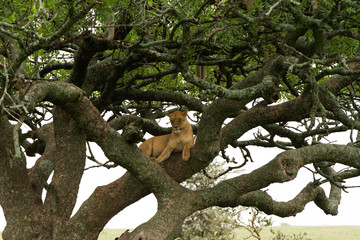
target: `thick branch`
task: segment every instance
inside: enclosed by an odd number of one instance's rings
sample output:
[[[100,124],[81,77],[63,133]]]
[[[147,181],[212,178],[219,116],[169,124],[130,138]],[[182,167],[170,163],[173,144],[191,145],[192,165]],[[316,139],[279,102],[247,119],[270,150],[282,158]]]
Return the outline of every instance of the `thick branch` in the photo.
[[[38,225],[34,217],[36,213],[41,208],[41,203],[31,188],[26,167],[26,159],[22,154],[20,158],[14,158],[13,127],[9,122],[6,117],[0,117],[0,126],[2,130],[2,133],[0,137],[1,142],[0,149],[0,203],[3,209],[7,224],[2,236],[6,239],[33,239],[34,233],[32,229],[34,225]],[[17,227],[21,225],[21,229]],[[13,233],[17,233],[14,237]]]
[[[313,183],[309,183],[295,198],[287,202],[278,202],[272,199],[272,197],[267,193],[259,190],[257,191],[251,192],[240,197],[238,201],[238,204],[243,206],[256,207],[262,211],[269,215],[275,215],[281,217],[285,217],[294,216],[298,213],[301,213],[309,202],[314,201],[317,205],[320,208],[327,214],[337,215],[337,205],[333,205],[329,204],[329,200],[326,196],[324,190],[320,187]]]
[[[121,116],[114,119],[109,122],[110,126],[115,129],[118,130],[122,129],[127,125],[131,123],[134,123],[142,129],[143,129],[151,134],[155,136],[168,134],[171,133],[172,129],[170,128],[163,128],[158,125],[156,121],[135,116],[136,115],[127,115],[125,116]]]
[[[213,94],[219,97],[232,100],[255,99],[264,96],[264,92],[273,92],[277,90],[277,84],[278,80],[273,76],[269,75],[263,78],[262,82],[255,86],[247,88],[240,90],[232,90],[226,88],[220,87],[215,84],[213,84],[202,79],[191,73],[191,72],[188,68],[187,71],[182,71],[182,75],[186,81],[195,85],[204,90],[208,90],[209,94]]]
[[[41,78],[45,77],[48,73],[54,70],[65,69],[69,70],[73,68],[73,63],[59,63],[55,64],[50,64],[45,66],[39,73]]]
[[[311,101],[310,97],[306,94],[299,97],[295,99],[278,105],[272,106],[261,106],[255,107],[251,109],[240,114],[235,118],[227,125],[222,129],[221,140],[221,146],[222,148],[234,142],[247,131],[257,126],[262,125],[274,123],[281,121],[300,120],[304,117],[308,116],[311,106]]]
[[[54,169],[55,163],[54,157],[56,156],[55,152],[56,150],[55,139],[54,134],[53,123],[49,123],[40,128],[37,132],[38,138],[45,143],[45,148],[44,152],[37,160],[34,166],[30,169],[29,174],[29,178],[32,186],[34,190],[38,195],[41,200],[41,195],[44,188],[47,180]]]
[[[76,202],[79,185],[85,167],[86,153],[86,137],[84,131],[78,128],[77,124],[72,117],[62,110],[58,108],[55,108],[54,113],[54,130],[56,149],[54,174],[52,179],[51,186],[53,190],[48,193],[45,201],[45,205],[49,204],[49,208],[53,209],[50,211],[56,211],[56,215],[58,216],[57,220],[60,221],[69,220]]]
[[[267,164],[248,174],[245,174],[222,182],[214,187],[198,192],[198,198],[204,208],[215,205],[220,206],[234,206],[238,205],[239,196],[264,188],[273,183],[293,180],[296,176],[300,168],[307,164],[327,161],[341,163],[356,168],[360,168],[360,149],[354,147],[339,145],[323,145],[319,144],[301,148],[299,149],[286,151],[280,154]],[[327,213],[336,214],[339,201],[339,192],[335,188],[329,199],[325,198],[320,194],[314,201]],[[223,194],[226,191],[226,195]]]
[[[150,90],[146,90],[146,91],[138,89],[129,88],[125,87],[126,88],[116,89],[116,93],[123,98],[135,100],[164,101],[171,102],[187,106],[189,109],[194,110],[201,112],[204,110],[204,106],[200,100],[185,94],[177,92],[173,92],[161,90],[162,91]]]
[[[109,42],[103,39],[99,39],[91,36],[87,36],[83,38],[79,45],[79,49],[75,52],[73,68],[70,76],[68,82],[72,83],[80,87],[84,82],[86,78],[88,70],[88,66],[90,61],[93,57],[95,53],[103,51],[109,48]]]
[[[59,104],[73,102],[77,102],[82,99],[85,94],[82,90],[78,88],[74,85],[61,82],[39,82],[34,84],[24,97],[25,106],[24,106],[27,112],[32,112],[35,108],[41,101],[45,101],[47,100],[52,102],[56,104],[59,103]]]

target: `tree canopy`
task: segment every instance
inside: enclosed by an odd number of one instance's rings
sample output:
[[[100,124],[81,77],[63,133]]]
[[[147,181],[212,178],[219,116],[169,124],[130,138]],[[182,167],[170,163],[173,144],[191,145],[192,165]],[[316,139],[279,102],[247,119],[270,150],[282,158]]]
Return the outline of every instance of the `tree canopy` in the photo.
[[[313,202],[327,214],[337,215],[342,191],[347,187],[345,180],[360,176],[360,151],[358,144],[360,90],[359,86],[360,66],[359,47],[360,5],[358,1],[320,0],[297,1],[293,0],[214,0],[200,1],[178,0],[123,0],[67,0],[10,1],[2,0],[0,11],[0,143],[0,200],[7,222],[3,235],[3,239],[95,239],[108,221],[126,207],[152,192],[157,197],[158,209],[154,217],[119,239],[173,239],[181,234],[180,228],[185,218],[196,211],[213,206],[227,207],[254,206],[266,213],[284,217],[302,212],[306,203]],[[189,161],[183,161],[178,153],[171,154],[171,158],[159,164],[140,152],[136,144],[142,139],[145,132],[155,136],[170,133],[172,129],[159,126],[158,121],[168,113],[185,108],[189,110],[196,139]],[[253,172],[224,180],[214,186],[203,189],[188,189],[179,184],[207,166],[219,155],[232,167],[241,167],[251,160],[250,146],[278,148],[284,151]],[[96,188],[92,195],[73,213],[81,179],[85,170],[87,142],[93,142],[100,146],[109,161],[103,167],[120,166],[129,171],[110,184]],[[308,183],[295,198],[287,202],[277,202],[263,189],[272,184],[294,180],[299,170],[305,167],[314,174],[314,181]],[[349,132],[349,144],[341,145],[327,142],[325,137],[339,132]],[[262,129],[254,138],[246,141],[240,138],[246,133],[257,128]],[[225,156],[229,146],[240,150],[235,160]],[[27,163],[30,156],[37,156],[35,164],[29,168]],[[331,186],[330,194],[326,195],[322,187],[327,184]],[[346,168],[336,168],[340,164]]]

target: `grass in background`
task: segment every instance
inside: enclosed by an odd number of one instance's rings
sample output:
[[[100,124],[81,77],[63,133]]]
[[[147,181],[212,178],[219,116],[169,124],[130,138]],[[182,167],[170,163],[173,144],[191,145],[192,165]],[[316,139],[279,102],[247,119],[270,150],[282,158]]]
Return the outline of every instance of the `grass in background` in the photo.
[[[113,240],[117,237],[119,237],[122,233],[126,231],[125,229],[106,229],[104,230],[103,230],[100,234],[98,238],[98,240]]]
[[[306,237],[313,240],[360,240],[360,226],[282,226],[278,227],[267,227],[261,232],[262,240],[271,240],[276,235],[269,232],[272,228],[275,233],[279,231],[285,234],[292,235],[294,234],[307,233]],[[250,235],[247,231],[243,229],[238,229],[234,231],[236,235],[236,240],[241,240]],[[249,240],[255,240],[255,238],[249,238]]]

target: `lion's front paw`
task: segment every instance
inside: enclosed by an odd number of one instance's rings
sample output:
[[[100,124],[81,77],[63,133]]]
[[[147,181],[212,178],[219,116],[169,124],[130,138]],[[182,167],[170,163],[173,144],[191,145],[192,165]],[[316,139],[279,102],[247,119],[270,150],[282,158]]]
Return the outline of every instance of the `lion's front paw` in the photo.
[[[184,161],[188,161],[190,157],[190,153],[186,153],[184,152],[183,151],[182,158]]]

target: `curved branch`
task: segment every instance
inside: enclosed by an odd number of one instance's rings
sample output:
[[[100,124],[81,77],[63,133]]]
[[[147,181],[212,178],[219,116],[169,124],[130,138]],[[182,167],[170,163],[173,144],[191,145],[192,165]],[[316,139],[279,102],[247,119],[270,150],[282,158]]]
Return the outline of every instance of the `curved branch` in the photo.
[[[239,205],[251,207],[255,207],[269,215],[273,214],[280,217],[285,217],[294,216],[298,213],[301,213],[304,209],[306,204],[313,201],[327,214],[336,215],[338,205],[332,205],[329,200],[326,196],[325,191],[315,183],[309,183],[295,198],[287,202],[280,202],[273,200],[271,196],[267,193],[259,190],[257,191],[251,192],[240,197],[238,203]]]
[[[163,101],[171,102],[187,106],[189,109],[198,111],[199,112],[204,112],[204,106],[200,100],[185,94],[177,92],[164,91],[150,90],[143,90],[130,88],[124,87],[126,88],[117,89],[116,91],[117,95],[122,97],[122,98],[134,100]]]
[[[88,68],[90,61],[96,53],[109,49],[113,48],[112,43],[104,39],[100,39],[87,34],[82,40],[79,45],[79,49],[75,52],[73,68],[69,78],[68,82],[73,83],[80,87],[84,82],[87,76]]]
[[[72,84],[61,82],[38,82],[33,84],[31,88],[26,94],[23,99],[24,99],[24,103],[25,111],[29,112],[33,112],[38,103],[45,101],[50,101],[56,104],[70,103],[74,103],[79,101],[87,94]]]
[[[257,126],[275,123],[280,121],[284,121],[299,120],[309,115],[309,111],[311,107],[311,99],[308,94],[304,94],[297,98],[288,102],[273,106],[261,106],[255,107],[251,109],[240,114],[222,129],[221,138],[221,144],[222,148],[229,144],[233,144],[236,140],[246,132],[251,129]]]
[[[45,66],[39,73],[41,78],[45,77],[48,73],[54,70],[65,69],[69,70],[73,68],[73,63],[59,63],[55,64],[50,64]]]
[[[109,125],[113,128],[117,130],[123,129],[125,126],[130,124],[131,123],[135,123],[135,125],[155,136],[168,134],[171,133],[172,129],[171,127],[167,128],[163,128],[158,125],[156,121],[149,119],[143,118],[133,115],[127,115],[125,116],[121,116],[114,119],[109,122]]]
[[[255,99],[264,95],[265,92],[273,92],[277,90],[277,84],[280,80],[274,76],[268,75],[264,77],[262,82],[254,86],[239,90],[228,89],[204,80],[191,73],[190,69],[186,68],[182,71],[182,75],[187,82],[191,83],[204,90],[208,90],[209,94],[213,94],[219,97],[232,100]]]
[[[331,128],[321,129],[323,128],[317,129],[313,129],[309,131],[298,133],[292,131],[284,127],[282,127],[276,124],[269,124],[263,126],[269,133],[273,135],[277,135],[281,137],[285,137],[290,139],[292,144],[297,148],[308,145],[305,141],[305,138],[316,135],[321,134],[328,134],[338,132],[344,132],[350,129],[346,126],[338,126]]]
[[[294,179],[300,168],[307,164],[327,161],[342,164],[356,168],[360,168],[360,149],[355,147],[340,145],[324,145],[320,144],[286,151],[276,156],[272,161],[248,174],[246,174],[230,179],[224,181],[211,188],[203,190],[198,192],[198,198],[199,204],[204,208],[211,206],[235,206],[239,205],[239,197],[243,195],[263,188],[273,183],[280,182],[286,182]],[[328,213],[336,214],[335,208],[339,203],[340,196],[339,189],[334,188],[329,199],[325,198],[321,195],[314,199],[318,206]],[[212,196],[221,196],[221,198],[215,198]],[[252,179],[257,179],[256,183]],[[221,193],[228,193],[225,195]]]
[[[319,73],[315,76],[316,81],[318,81],[324,77],[329,75],[333,75],[337,74],[345,76],[353,75],[355,76],[359,76],[360,74],[360,70],[349,70],[343,67],[336,67],[338,68],[326,69],[325,69]]]

